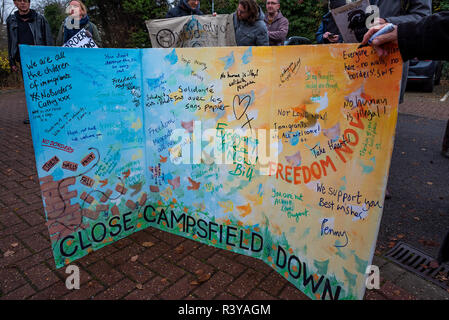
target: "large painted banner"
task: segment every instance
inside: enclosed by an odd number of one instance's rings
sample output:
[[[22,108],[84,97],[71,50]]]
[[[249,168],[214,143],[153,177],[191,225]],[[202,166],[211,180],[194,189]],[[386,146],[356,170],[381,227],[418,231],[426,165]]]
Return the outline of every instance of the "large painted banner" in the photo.
[[[176,48],[199,47],[213,47],[236,46],[235,34],[234,29],[233,14],[221,14],[216,16],[210,15],[201,15],[203,16],[194,15],[174,18],[147,20],[146,24],[149,34],[151,42],[153,48]]]
[[[402,64],[397,48],[391,48],[389,57],[379,58],[371,48],[357,49],[357,45],[342,44],[329,46],[256,47],[159,49],[89,49],[21,46],[23,71],[37,167],[56,266],[61,267],[109,244],[150,226],[219,248],[261,259],[313,299],[361,299],[364,293],[367,267],[371,264],[384,203],[384,196],[395,131]]]

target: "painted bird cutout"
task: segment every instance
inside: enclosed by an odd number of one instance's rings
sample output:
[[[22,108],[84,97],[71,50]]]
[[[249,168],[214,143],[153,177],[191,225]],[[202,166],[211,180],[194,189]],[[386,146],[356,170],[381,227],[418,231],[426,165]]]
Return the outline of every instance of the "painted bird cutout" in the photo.
[[[181,125],[187,132],[192,133],[193,131],[193,129],[194,121],[192,120],[188,122],[181,121]]]
[[[193,203],[193,206],[199,210],[204,212],[206,210],[205,203],[203,202],[199,203]]]
[[[129,177],[131,172],[129,168],[127,171],[122,173],[125,179]]]
[[[99,181],[100,185],[101,183],[100,187],[103,187],[107,185],[108,183],[108,179],[106,179],[104,180]]]
[[[290,165],[294,167],[299,166],[300,166],[302,159],[300,151],[299,151],[294,154],[295,155],[289,156],[285,156],[286,160]]]
[[[160,191],[160,195],[165,199],[163,200],[168,201],[168,199],[172,197],[173,193],[172,194],[172,189],[169,187],[166,188],[166,189],[161,192]]]
[[[137,194],[141,191],[142,187],[142,182],[139,183],[129,187],[133,190],[135,191],[130,195],[133,196]]]
[[[262,205],[263,203],[263,196],[259,195],[260,194],[256,194],[254,195],[249,195],[245,196],[246,198],[252,202],[254,206]]]
[[[174,190],[178,188],[180,185],[180,176],[177,177],[173,179],[168,179],[168,183],[172,186]]]
[[[187,189],[190,190],[198,190],[200,186],[201,183],[199,182],[197,182],[193,180],[189,177],[188,176],[189,183],[190,181],[191,186],[188,186]]]
[[[241,212],[240,216],[242,217],[246,217],[247,216],[252,212],[252,209],[250,203],[247,204],[243,206],[236,206],[237,209]]]
[[[328,129],[322,129],[323,134],[328,138],[333,141],[337,140],[340,136],[341,131],[340,128],[340,124],[338,123],[332,127]]]
[[[230,200],[226,201],[218,201],[219,206],[223,208],[224,209],[223,213],[232,212],[234,208],[234,205],[232,201]]]
[[[166,163],[168,158],[169,157],[163,157],[161,154],[160,156],[160,162],[162,163]]]

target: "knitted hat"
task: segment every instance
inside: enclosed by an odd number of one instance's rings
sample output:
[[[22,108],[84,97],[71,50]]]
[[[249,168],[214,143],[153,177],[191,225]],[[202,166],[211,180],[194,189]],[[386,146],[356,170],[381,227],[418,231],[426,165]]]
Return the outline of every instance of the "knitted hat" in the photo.
[[[332,9],[338,8],[347,4],[346,0],[329,0],[329,7],[330,11]]]

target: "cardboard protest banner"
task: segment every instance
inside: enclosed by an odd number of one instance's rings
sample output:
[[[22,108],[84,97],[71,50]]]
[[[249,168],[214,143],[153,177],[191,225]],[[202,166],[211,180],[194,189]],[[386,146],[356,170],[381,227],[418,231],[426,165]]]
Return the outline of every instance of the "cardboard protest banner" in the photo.
[[[366,23],[368,15],[366,11],[370,4],[369,0],[358,0],[360,1],[353,2],[341,7],[331,10],[332,15],[345,43],[358,43],[362,41],[364,35],[367,31]]]
[[[219,248],[261,259],[312,299],[361,299],[364,293],[367,267],[371,264],[381,218],[396,125],[402,64],[398,49],[391,47],[389,56],[380,59],[371,47],[357,49],[357,45],[342,44],[326,46],[245,47],[194,49],[112,49],[84,50],[69,48],[22,46],[21,53],[28,109],[42,195],[56,266],[61,267],[133,233],[152,227]]]
[[[236,46],[235,34],[232,14],[223,14],[215,16],[207,15],[200,16],[196,15],[164,19],[157,19],[145,21],[149,32],[151,43],[153,48],[168,48],[209,47]]]
[[[92,37],[85,29],[81,29],[81,30],[66,42],[63,46],[63,47],[82,48],[98,48],[97,44],[95,42],[92,38]]]

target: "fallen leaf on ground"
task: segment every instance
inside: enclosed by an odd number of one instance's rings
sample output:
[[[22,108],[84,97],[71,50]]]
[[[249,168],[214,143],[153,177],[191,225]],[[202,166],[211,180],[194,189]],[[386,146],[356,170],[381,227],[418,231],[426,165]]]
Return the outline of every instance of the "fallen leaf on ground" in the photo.
[[[138,290],[143,290],[143,285],[141,284],[137,284],[136,287]]]
[[[412,218],[417,221],[420,221],[420,219],[421,218],[417,217]]]
[[[199,285],[199,282],[196,280],[194,280],[190,282],[190,284],[196,286],[194,285]]]
[[[448,280],[447,275],[447,274],[443,272],[439,272],[437,276],[435,277],[441,281],[446,281]]]
[[[435,269],[439,267],[439,265],[438,261],[434,260],[428,265],[432,268]]]
[[[396,295],[400,295],[401,294],[400,290],[395,290],[392,292]]]
[[[200,283],[202,283],[207,281],[211,278],[211,274],[209,273],[205,274],[204,274],[198,277],[199,284]]]
[[[435,247],[439,246],[439,244],[432,240],[420,239],[417,241],[420,242],[422,245],[427,246]]]
[[[9,250],[4,253],[4,257],[8,257],[13,255],[15,252],[10,250]]]
[[[154,246],[154,243],[152,242],[145,242],[141,245],[144,247],[150,247]]]
[[[428,185],[433,185],[433,182],[427,182]]]
[[[12,243],[11,245],[12,247],[16,247],[20,244],[16,243]]]
[[[163,283],[166,283],[168,281],[167,278],[165,278],[161,279],[162,284]]]
[[[395,242],[389,242],[388,246],[389,248],[393,248],[395,246]]]
[[[399,239],[401,239],[405,237],[405,235],[403,234],[398,234],[396,237]]]
[[[137,261],[139,256],[137,255],[136,254],[135,256],[131,257],[130,261],[131,259],[131,262],[136,262]]]
[[[203,273],[204,275],[204,270],[200,269],[199,269],[195,271],[195,274],[198,276],[202,275]]]
[[[175,251],[176,253],[181,254],[184,252],[184,248],[183,245],[181,245],[177,247],[176,246]]]

